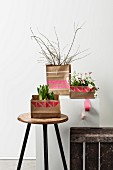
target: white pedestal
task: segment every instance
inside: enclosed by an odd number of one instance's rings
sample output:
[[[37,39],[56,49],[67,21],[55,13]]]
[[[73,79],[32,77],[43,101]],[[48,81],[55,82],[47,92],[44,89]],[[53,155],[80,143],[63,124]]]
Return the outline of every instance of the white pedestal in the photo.
[[[62,113],[68,115],[69,119],[68,121],[64,123],[58,124],[61,136],[63,146],[65,154],[68,167],[69,170],[70,162],[70,127],[99,127],[99,99],[90,99],[90,101],[91,107],[89,112],[85,112],[86,117],[85,118],[84,120],[81,119],[81,115],[84,110],[84,99],[70,99],[69,96],[60,96],[61,108]],[[48,125],[48,153],[49,169],[56,170],[62,170],[63,168],[62,162],[60,154],[57,140],[55,132],[54,125]],[[44,170],[43,148],[43,129],[42,125],[37,125],[36,128],[36,170]]]
[[[68,114],[69,119],[68,124],[69,122],[70,127],[99,127],[100,123],[99,118],[100,118],[99,113],[99,100],[98,98],[94,99],[90,99],[90,109],[89,111],[85,111],[84,107],[84,103],[85,99],[70,99],[69,96],[60,96],[61,108],[62,113],[66,114],[67,116]],[[84,119],[81,118],[84,113],[85,117]]]

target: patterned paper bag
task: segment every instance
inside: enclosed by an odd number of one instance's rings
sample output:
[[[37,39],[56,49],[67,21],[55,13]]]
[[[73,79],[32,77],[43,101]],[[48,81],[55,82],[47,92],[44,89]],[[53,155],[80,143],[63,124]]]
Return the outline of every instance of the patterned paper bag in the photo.
[[[47,83],[49,86],[50,91],[52,91],[55,93],[53,94],[58,94],[65,95],[69,94],[70,85],[69,82],[71,74],[71,65],[46,65],[46,77]]]
[[[55,100],[39,100],[39,96],[37,95],[32,95],[31,104],[31,117],[34,118],[55,118],[60,117],[61,113],[60,115],[60,102],[58,98],[58,95],[55,96]]]
[[[87,86],[70,86],[70,98],[73,99],[94,99],[95,89],[96,88],[91,89]]]

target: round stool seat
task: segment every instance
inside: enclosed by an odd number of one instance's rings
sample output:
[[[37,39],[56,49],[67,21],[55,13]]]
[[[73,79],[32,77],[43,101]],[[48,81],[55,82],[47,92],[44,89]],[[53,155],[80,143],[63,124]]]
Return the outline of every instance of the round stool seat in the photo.
[[[68,116],[67,116],[63,114],[62,113],[60,118],[39,118],[41,119],[37,118],[31,118],[31,114],[29,113],[25,113],[20,115],[19,115],[17,119],[22,122],[26,123],[35,124],[54,124],[66,122],[68,120]]]

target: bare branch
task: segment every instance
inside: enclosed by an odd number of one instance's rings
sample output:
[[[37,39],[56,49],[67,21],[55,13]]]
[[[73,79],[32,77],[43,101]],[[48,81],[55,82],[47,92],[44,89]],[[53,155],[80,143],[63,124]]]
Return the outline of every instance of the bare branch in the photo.
[[[56,49],[51,42],[46,36],[39,32],[40,34],[41,35],[47,40],[49,44],[54,50],[54,53],[55,51],[57,56],[58,54]]]
[[[55,34],[57,39],[58,45],[58,49],[59,53],[58,58],[58,66],[60,63],[61,56],[60,53],[60,45],[57,33],[56,32],[55,26],[54,28]]]
[[[78,51],[80,52],[76,51],[76,53],[71,56],[72,57],[76,57],[76,56],[89,50],[90,49],[86,49],[82,51]]]
[[[76,36],[77,32],[83,27],[79,27],[77,26],[76,30],[75,30],[72,42],[68,52],[66,56],[66,60],[67,58],[68,57],[74,43]],[[75,27],[74,26],[74,28],[75,28]]]
[[[68,64],[76,60],[84,58],[90,54],[87,54],[84,56],[76,58],[76,57],[82,53],[83,53],[88,50],[88,49],[81,51],[80,50],[80,44],[78,47],[76,51],[73,55],[70,56],[70,53],[74,44],[76,37],[77,33],[82,27],[83,26],[79,27],[78,26],[77,24],[76,29],[75,28],[75,24],[74,27],[74,35],[70,46],[68,51],[66,55],[62,54],[64,50],[66,47],[66,46],[61,50],[60,48],[60,44],[58,36],[56,31],[54,27],[55,36],[56,34],[57,43],[49,40],[47,37],[38,31],[41,36],[41,39],[39,36],[35,36],[34,33],[30,27],[30,29],[32,34],[31,38],[35,39],[35,40],[39,46],[41,50],[40,54],[45,57],[42,58],[41,56],[41,60],[38,61],[42,62],[42,59],[46,59],[49,64],[54,65],[63,65]]]
[[[41,49],[44,55],[46,56],[47,59],[49,59],[49,63],[51,61],[52,64],[52,61],[53,61],[53,64],[55,64],[55,60],[53,59],[56,57],[53,52],[53,54],[45,43],[41,38],[34,35],[34,34],[31,28],[31,32],[32,32],[33,36],[30,37],[34,38],[36,41],[37,42]],[[51,58],[47,56],[47,54],[46,54],[45,50],[43,48],[40,43],[42,43],[42,45],[44,45],[46,49],[48,50],[49,54],[50,54]],[[51,61],[51,60],[53,60]],[[40,41],[39,41],[40,40]]]
[[[66,63],[67,64],[74,62],[76,60],[82,59],[90,55],[92,53],[89,53],[85,55],[84,56],[73,59]]]

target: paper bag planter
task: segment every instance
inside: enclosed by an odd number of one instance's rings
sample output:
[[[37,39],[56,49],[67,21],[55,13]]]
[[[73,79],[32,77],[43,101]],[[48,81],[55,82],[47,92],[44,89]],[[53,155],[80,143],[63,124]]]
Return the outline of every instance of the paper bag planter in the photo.
[[[37,95],[32,95],[31,104],[31,118],[56,118],[60,117],[61,113],[60,115],[60,102],[58,98],[58,95],[53,96],[55,97],[55,100],[39,100],[39,96]]]
[[[88,86],[70,86],[70,98],[73,99],[92,99],[96,98],[94,96],[95,92],[95,88],[94,86],[91,90]]]
[[[67,65],[46,65],[46,77],[47,83],[49,86],[49,90],[50,92],[53,91],[55,95],[56,94],[61,94],[65,95],[69,94],[70,85],[69,83],[71,71],[71,65],[69,64]]]

